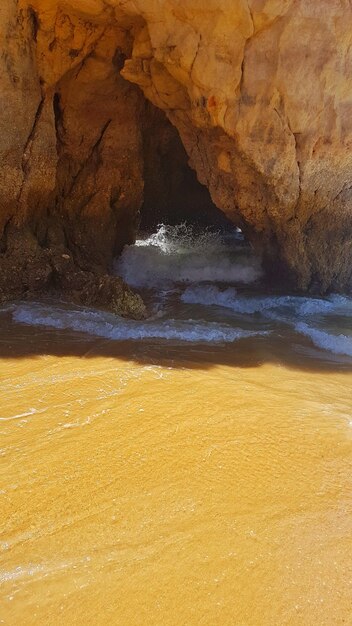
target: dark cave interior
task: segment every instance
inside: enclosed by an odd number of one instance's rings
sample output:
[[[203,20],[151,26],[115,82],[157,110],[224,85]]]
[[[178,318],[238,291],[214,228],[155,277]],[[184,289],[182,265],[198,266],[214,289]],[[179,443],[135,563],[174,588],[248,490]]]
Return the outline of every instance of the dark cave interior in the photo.
[[[230,222],[223,212],[216,207],[212,200],[208,189],[198,181],[196,173],[190,166],[188,156],[176,129],[167,118],[164,112],[147,102],[146,120],[144,132],[144,201],[140,213],[140,230],[147,232],[154,231],[160,223],[171,225],[183,223],[189,224],[198,229],[206,228],[227,229],[233,229],[234,225]]]

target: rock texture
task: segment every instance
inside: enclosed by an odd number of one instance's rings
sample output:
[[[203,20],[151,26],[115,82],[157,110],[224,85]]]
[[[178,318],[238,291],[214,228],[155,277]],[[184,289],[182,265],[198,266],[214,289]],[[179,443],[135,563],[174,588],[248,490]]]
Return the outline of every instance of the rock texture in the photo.
[[[146,23],[136,34],[132,58],[125,63],[123,76],[140,85],[148,98],[165,110],[178,129],[200,180],[207,185],[216,204],[235,220],[240,220],[250,239],[263,248],[264,260],[271,274],[288,276],[301,289],[341,289],[350,287],[352,267],[352,155],[351,151],[352,125],[351,107],[352,103],[352,15],[350,3],[343,0],[242,0],[235,3],[228,0],[209,0],[206,4],[195,0],[184,3],[173,0],[164,3],[160,17],[160,3],[137,0],[124,3],[124,8],[134,14],[142,15]]]
[[[1,35],[1,92],[0,141],[1,145],[0,214],[3,250],[0,295],[30,295],[34,292],[55,287],[78,300],[79,291],[83,304],[100,303],[116,310],[119,289],[123,302],[128,291],[119,281],[104,275],[115,254],[121,251],[124,244],[133,241],[138,212],[143,196],[143,166],[140,156],[142,148],[139,115],[144,102],[139,90],[122,79],[119,73],[129,46],[129,34],[115,23],[110,26],[99,21],[93,24],[88,17],[74,12],[68,16],[60,7],[48,2],[36,5],[5,0],[0,9]],[[131,311],[123,305],[120,312],[140,316],[141,309],[139,296],[134,302],[130,292]],[[41,276],[35,276],[34,265],[42,268]],[[58,264],[58,259],[70,259],[70,263]],[[24,255],[19,256],[21,235]],[[16,246],[11,245],[15,233]],[[33,274],[33,281],[25,279]]]
[[[162,110],[177,129],[199,181],[208,188],[215,203],[232,221],[241,226],[255,246],[260,250],[269,273],[277,280],[284,278],[302,290],[344,290],[352,288],[352,9],[349,0],[207,0],[67,0],[2,0],[0,11],[0,85],[0,228],[3,256],[9,257],[8,232],[30,232],[42,251],[65,247],[79,271],[103,273],[126,242],[133,240],[143,196],[145,169],[143,128],[154,134],[161,130],[145,122],[145,98]]]

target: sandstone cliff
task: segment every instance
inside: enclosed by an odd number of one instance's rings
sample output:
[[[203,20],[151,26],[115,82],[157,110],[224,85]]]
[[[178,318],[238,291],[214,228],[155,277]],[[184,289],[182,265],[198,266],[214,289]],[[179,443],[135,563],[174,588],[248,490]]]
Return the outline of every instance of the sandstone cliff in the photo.
[[[5,293],[21,237],[27,242],[21,264],[23,279],[19,291],[67,281],[67,271],[57,259],[67,255],[72,263],[74,291],[78,292],[76,271],[105,273],[113,257],[133,238],[143,197],[145,166],[145,131],[157,135],[158,127],[147,122],[145,98],[164,111],[179,134],[200,182],[207,186],[216,205],[245,230],[246,235],[262,253],[267,270],[277,280],[284,278],[303,290],[343,290],[351,288],[352,261],[352,9],[348,0],[207,0],[67,0],[2,0],[0,11],[1,39],[0,80],[0,209],[1,261],[5,269],[0,287]],[[35,265],[40,269],[32,280]],[[43,274],[43,253],[47,270]]]

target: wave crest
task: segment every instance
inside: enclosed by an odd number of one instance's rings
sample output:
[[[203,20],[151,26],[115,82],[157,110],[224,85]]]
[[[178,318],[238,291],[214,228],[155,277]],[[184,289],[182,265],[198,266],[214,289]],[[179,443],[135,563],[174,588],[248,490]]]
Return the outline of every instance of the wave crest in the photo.
[[[169,226],[161,225],[156,233],[145,239],[138,240],[135,245],[126,247],[121,257],[115,265],[115,270],[130,286],[149,288],[164,288],[177,283],[187,284],[197,282],[253,283],[261,276],[261,272],[259,259],[255,258],[249,250],[240,245],[236,233],[225,241],[221,233],[206,231],[198,235],[192,227],[183,224],[176,226]]]
[[[170,319],[166,320],[137,322],[132,320],[126,320],[108,313],[86,309],[68,309],[52,306],[48,306],[35,303],[18,305],[12,313],[14,321],[25,324],[60,329],[67,329],[119,341],[157,339],[196,343],[230,343],[253,336],[268,334],[261,331],[249,331],[214,322],[210,323],[200,322],[196,320],[178,320]]]

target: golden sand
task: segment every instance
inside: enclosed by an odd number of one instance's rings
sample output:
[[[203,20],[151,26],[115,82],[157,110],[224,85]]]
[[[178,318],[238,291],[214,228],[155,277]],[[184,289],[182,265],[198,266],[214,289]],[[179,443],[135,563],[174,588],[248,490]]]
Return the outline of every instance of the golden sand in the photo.
[[[335,625],[352,623],[352,488],[351,371],[320,367],[304,368],[290,364],[245,362],[187,347],[187,358],[163,360],[143,346],[126,345],[115,348],[111,342],[66,338],[64,334],[28,329],[2,342],[1,377],[1,455],[0,459],[1,519],[0,567],[1,593],[0,623],[19,626],[83,625],[228,626]]]

